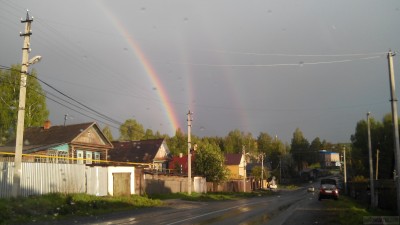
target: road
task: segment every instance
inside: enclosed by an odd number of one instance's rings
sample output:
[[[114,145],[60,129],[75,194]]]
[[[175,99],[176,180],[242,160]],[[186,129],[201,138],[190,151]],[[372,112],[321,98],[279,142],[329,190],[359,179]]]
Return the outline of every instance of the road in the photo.
[[[101,225],[116,224],[120,225],[125,224],[143,224],[147,225],[152,224],[173,225],[196,224],[200,225],[205,224],[224,224],[228,225],[239,224],[244,225],[271,224],[275,225],[308,224],[336,224],[330,219],[337,211],[327,209],[324,201],[320,202],[317,199],[317,193],[309,193],[305,187],[296,190],[282,190],[271,196],[263,196],[232,201],[200,202],[196,202],[177,200],[167,200],[165,207],[132,210],[104,215],[78,218],[73,220],[65,221],[55,221],[39,224],[55,224],[59,225],[74,224],[96,224]]]

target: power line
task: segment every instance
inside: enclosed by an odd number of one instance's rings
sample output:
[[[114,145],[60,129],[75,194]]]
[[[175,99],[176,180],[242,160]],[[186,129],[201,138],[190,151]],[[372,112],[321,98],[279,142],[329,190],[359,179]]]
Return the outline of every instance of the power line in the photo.
[[[50,85],[45,82],[34,76],[29,76],[34,78],[48,86],[63,96],[75,102],[84,107],[85,108],[83,108],[72,103],[55,95],[50,92],[45,91],[45,93],[50,95],[77,108],[86,112],[94,114],[94,115],[106,120],[107,122],[97,119],[89,115],[83,113],[62,103],[62,102],[56,100],[42,93],[35,89],[29,88],[29,85],[27,88],[35,92],[56,103],[75,112],[87,117],[96,121],[99,121],[112,127],[116,129],[119,129],[119,127],[113,126],[108,123],[109,122],[116,124],[120,126],[124,124],[107,116],[89,107],[84,105],[78,101],[72,98]],[[13,71],[18,71],[14,69],[9,67],[3,66],[0,65],[0,67],[6,68],[6,70]],[[133,129],[133,131],[138,132],[142,134],[145,134],[145,132],[135,129]],[[17,86],[20,84],[16,83],[5,82],[9,84]],[[86,108],[88,109],[83,109]]]
[[[313,65],[326,64],[345,63],[349,62],[365,60],[369,60],[383,57],[383,55],[379,55],[377,56],[373,56],[361,58],[352,59],[336,60],[329,61],[325,61],[307,62],[301,61],[298,63],[286,63],[266,64],[208,64],[204,63],[178,62],[169,62],[169,63],[185,65],[197,66],[212,67],[255,67],[253,68],[262,67],[276,67],[291,66],[289,67],[296,66]]]

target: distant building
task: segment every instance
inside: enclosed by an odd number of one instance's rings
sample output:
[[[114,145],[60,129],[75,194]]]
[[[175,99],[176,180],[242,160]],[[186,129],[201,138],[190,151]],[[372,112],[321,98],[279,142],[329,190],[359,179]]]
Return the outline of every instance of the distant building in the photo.
[[[321,167],[325,168],[328,167],[340,167],[340,157],[339,153],[329,151],[325,150],[320,150],[319,152],[319,156]]]
[[[229,170],[230,171],[230,175],[229,179],[243,179],[244,175],[245,177],[246,169],[246,164],[245,159],[243,154],[239,153],[227,153],[224,155],[225,159],[225,164]]]

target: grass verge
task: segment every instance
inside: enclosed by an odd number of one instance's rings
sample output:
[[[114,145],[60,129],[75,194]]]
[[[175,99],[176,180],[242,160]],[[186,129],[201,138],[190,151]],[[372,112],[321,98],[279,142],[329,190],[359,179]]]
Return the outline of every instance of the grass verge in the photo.
[[[347,196],[340,196],[340,199],[337,201],[322,201],[327,205],[330,210],[337,210],[338,212],[337,222],[340,224],[346,225],[363,224],[364,217],[375,216],[395,216],[395,212],[382,210],[378,209],[368,209],[368,207]]]
[[[126,197],[112,197],[108,196],[104,197],[99,197],[83,194],[50,194],[46,195],[23,198],[0,199],[0,224],[5,224],[26,223],[47,220],[53,220],[65,218],[78,215],[79,216],[86,216],[95,215],[130,209],[160,206],[164,203],[160,200],[134,195]]]

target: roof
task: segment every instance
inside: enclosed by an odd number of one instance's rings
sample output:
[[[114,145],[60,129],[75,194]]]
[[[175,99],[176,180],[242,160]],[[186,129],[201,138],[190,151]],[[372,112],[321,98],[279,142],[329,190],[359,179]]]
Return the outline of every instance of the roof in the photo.
[[[165,139],[150,139],[152,140],[130,141],[112,141],[114,148],[109,151],[110,160],[114,161],[125,162],[129,162],[148,163],[153,162],[154,158],[159,150]]]
[[[242,154],[240,153],[226,153],[225,156],[225,165],[239,165],[241,161],[242,157]]]
[[[97,126],[93,121],[88,123],[83,123],[79,124],[52,126],[45,130],[43,127],[33,127],[25,128],[24,132],[23,141],[23,150],[40,149],[43,147],[54,146],[73,142],[73,140],[90,127],[95,126],[101,136],[101,132]],[[2,149],[4,151],[14,152],[15,146],[15,139],[7,143]]]

